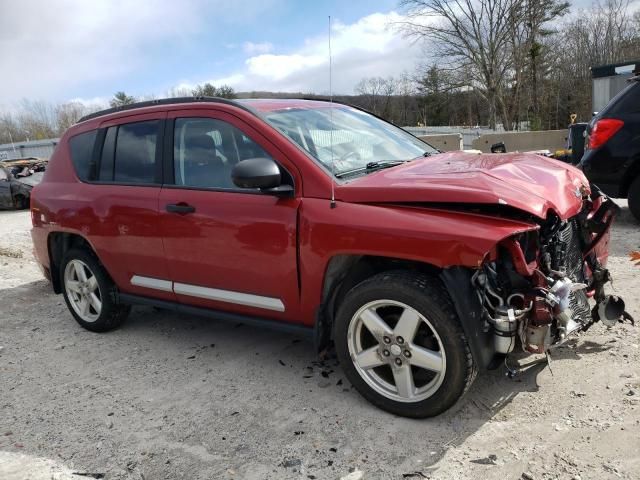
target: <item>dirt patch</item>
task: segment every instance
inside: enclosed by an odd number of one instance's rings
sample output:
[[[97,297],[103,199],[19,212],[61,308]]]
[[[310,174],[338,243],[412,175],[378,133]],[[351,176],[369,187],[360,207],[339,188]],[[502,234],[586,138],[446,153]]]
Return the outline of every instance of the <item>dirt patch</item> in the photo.
[[[8,257],[13,258],[23,258],[23,252],[20,250],[15,249],[8,247],[0,247],[0,256]]]

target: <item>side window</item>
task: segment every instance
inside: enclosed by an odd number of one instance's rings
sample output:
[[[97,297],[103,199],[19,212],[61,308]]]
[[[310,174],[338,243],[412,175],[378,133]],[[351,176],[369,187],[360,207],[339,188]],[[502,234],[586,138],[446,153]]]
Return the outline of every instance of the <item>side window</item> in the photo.
[[[97,129],[71,137],[69,143],[71,155],[71,159],[77,175],[80,180],[85,181],[89,180],[96,161],[92,158],[94,146],[97,134]]]
[[[154,183],[156,168],[156,147],[159,135],[158,134],[161,122],[157,120],[125,124],[118,126],[116,136],[113,175],[113,181],[120,183]],[[103,147],[103,155],[106,153]],[[103,169],[101,165],[101,174]]]
[[[231,181],[231,171],[234,165],[242,160],[259,157],[271,158],[265,150],[235,127],[224,121],[205,118],[180,118],[175,120],[174,135],[174,176],[176,185],[207,188],[217,188],[240,189]]]

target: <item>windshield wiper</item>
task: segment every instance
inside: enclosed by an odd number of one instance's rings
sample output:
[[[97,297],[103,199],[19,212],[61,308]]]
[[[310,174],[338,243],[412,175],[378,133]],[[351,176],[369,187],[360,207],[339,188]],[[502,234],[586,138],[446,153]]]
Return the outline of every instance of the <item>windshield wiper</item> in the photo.
[[[410,161],[412,160],[383,160],[385,161],[368,162],[366,166],[340,172],[334,175],[338,178],[342,178],[342,177],[364,172],[368,173],[379,170],[396,166]]]

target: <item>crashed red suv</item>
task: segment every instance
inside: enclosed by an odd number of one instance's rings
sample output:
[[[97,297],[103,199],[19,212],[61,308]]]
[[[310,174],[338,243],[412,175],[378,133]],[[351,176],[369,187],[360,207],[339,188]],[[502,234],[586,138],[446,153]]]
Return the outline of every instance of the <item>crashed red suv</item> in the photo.
[[[312,334],[318,352],[333,344],[348,380],[373,404],[396,414],[417,418],[436,415],[453,405],[467,390],[476,375],[516,348],[539,354],[601,320],[610,325],[625,315],[622,300],[604,294],[604,284],[611,279],[605,267],[610,227],[618,208],[571,166],[532,154],[486,155],[458,152],[442,153],[400,129],[361,110],[344,105],[302,100],[228,100],[194,98],[157,101],[104,111],[86,117],[66,132],[52,157],[44,179],[32,194],[33,237],[37,260],[79,324],[92,331],[106,331],[119,325],[129,313],[131,304],[141,304]]]

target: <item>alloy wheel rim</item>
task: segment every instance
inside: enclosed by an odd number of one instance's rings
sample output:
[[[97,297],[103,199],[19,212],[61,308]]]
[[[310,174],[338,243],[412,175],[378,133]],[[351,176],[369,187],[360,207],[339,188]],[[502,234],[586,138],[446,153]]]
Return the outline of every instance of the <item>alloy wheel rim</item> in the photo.
[[[348,331],[348,349],[353,364],[362,378],[373,390],[387,398],[398,402],[413,403],[422,401],[432,396],[442,384],[446,373],[446,357],[444,348],[440,337],[429,321],[415,309],[403,303],[392,300],[377,300],[364,305],[352,317]]]
[[[83,321],[91,323],[95,322],[99,318],[102,307],[102,297],[96,276],[86,264],[80,260],[74,259],[69,262],[65,268],[64,277],[64,284],[68,299],[74,311]]]

